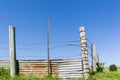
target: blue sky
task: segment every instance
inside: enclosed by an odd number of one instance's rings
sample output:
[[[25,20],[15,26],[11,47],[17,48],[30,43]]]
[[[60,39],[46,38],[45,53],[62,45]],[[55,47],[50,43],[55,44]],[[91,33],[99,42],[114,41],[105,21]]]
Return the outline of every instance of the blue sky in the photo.
[[[9,38],[8,37],[8,26],[13,24],[16,28],[16,38],[17,52],[17,56],[21,56],[22,57],[17,57],[17,59],[26,59],[28,58],[23,58],[23,56],[38,56],[36,57],[32,57],[32,59],[36,58],[43,59],[47,59],[47,54],[46,47],[47,47],[45,43],[47,42],[47,23],[48,17],[50,18],[51,26],[50,38],[51,42],[58,41],[64,41],[79,40],[79,27],[81,26],[85,26],[88,39],[93,43],[96,44],[97,50],[98,55],[99,53],[100,59],[101,61],[106,63],[106,66],[113,64],[120,66],[119,60],[120,61],[119,55],[120,57],[120,48],[119,50],[120,44],[119,42],[120,40],[119,36],[120,32],[120,4],[119,6],[120,2],[119,0],[0,0],[0,40],[1,42],[8,41],[4,43],[0,43],[0,55],[3,56],[9,56],[9,51],[7,48],[9,47],[8,42]],[[51,49],[51,57],[53,58],[57,57],[62,58],[80,57],[80,47],[72,46],[63,46],[65,47],[60,47],[55,49]],[[57,46],[63,45],[69,43],[60,43],[56,42],[58,43],[51,44],[51,48]],[[32,43],[43,43],[45,44],[33,45],[26,45],[22,43],[27,43],[25,44]],[[24,49],[28,48],[31,49],[41,49],[43,50],[23,50],[23,47]],[[1,57],[1,59],[8,59],[8,57]],[[79,44],[81,43],[77,42],[73,44]],[[22,49],[18,49],[18,48],[22,48]]]

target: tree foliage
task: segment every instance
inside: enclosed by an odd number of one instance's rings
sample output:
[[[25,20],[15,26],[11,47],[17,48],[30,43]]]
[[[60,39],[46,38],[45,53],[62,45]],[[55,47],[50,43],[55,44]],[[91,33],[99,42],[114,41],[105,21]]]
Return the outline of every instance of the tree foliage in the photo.
[[[104,63],[100,62],[102,63],[97,63],[97,72],[103,72],[104,67]]]
[[[117,71],[117,66],[114,64],[113,64],[109,66],[109,71]]]

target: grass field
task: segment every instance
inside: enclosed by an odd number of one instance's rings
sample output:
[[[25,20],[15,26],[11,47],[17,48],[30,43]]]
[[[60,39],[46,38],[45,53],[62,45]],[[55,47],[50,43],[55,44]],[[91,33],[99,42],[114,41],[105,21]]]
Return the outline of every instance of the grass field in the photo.
[[[96,73],[95,75],[91,75],[89,79],[90,80],[120,80],[120,72],[104,72],[100,73]]]
[[[87,80],[120,80],[120,72],[105,72],[101,73],[96,73],[96,75],[91,75],[89,79]],[[10,76],[8,75],[2,75],[4,76],[0,76],[0,80],[63,80],[58,78],[59,77],[52,77],[54,78],[50,77],[44,77],[40,78],[33,76],[17,76],[14,78],[10,78]],[[65,79],[68,80],[85,80],[83,79]]]
[[[23,76],[19,75],[14,77],[15,78],[10,78],[9,74],[9,70],[3,69],[5,68],[0,68],[0,80],[61,80],[63,79],[59,79],[57,76],[53,77],[49,77],[47,76],[40,78],[33,76]],[[87,80],[120,80],[120,72],[113,72],[105,71],[101,73],[97,73],[94,75],[90,75],[89,79]],[[83,79],[65,79],[68,80],[85,80]]]

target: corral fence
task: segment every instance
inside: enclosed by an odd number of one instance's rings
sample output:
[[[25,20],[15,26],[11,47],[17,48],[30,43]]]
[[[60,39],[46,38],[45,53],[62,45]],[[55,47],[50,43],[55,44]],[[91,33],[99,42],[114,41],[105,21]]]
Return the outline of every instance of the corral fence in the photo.
[[[24,75],[33,75],[38,76],[42,77],[40,76],[45,76],[49,74],[51,75],[55,75],[57,74],[59,78],[78,78],[85,77],[86,80],[89,76],[89,67],[90,69],[89,65],[88,58],[89,53],[87,47],[87,43],[85,29],[84,27],[81,27],[79,31],[80,31],[80,41],[78,42],[81,42],[81,46],[79,45],[76,46],[81,47],[81,58],[80,55],[78,57],[80,58],[60,59],[49,59],[49,62],[47,59],[41,60],[40,59],[36,60],[16,60],[16,53],[15,36],[15,28],[13,26],[9,28],[10,29],[9,33],[10,41],[9,40],[10,44],[10,48],[9,46],[10,52],[10,60],[6,61],[8,60],[0,60],[0,67],[10,68],[10,70],[11,74],[10,72],[11,77],[14,77],[16,74],[17,73]],[[95,46],[93,50],[92,49],[91,61],[92,59],[92,64],[91,64],[93,69],[95,70],[96,66],[95,67],[96,63],[96,55]],[[70,44],[69,44],[68,46],[75,46]],[[73,40],[72,42],[74,42]],[[30,48],[29,50],[31,50]]]
[[[58,74],[58,77],[61,78],[79,78],[83,77],[82,64],[81,59],[63,59],[58,60],[50,60],[50,73],[51,75],[55,75]],[[27,75],[32,75],[42,77],[42,76],[46,76],[48,72],[48,68],[46,67],[48,67],[47,62],[48,64],[47,60],[20,60],[15,62],[17,62],[17,67],[16,67],[18,72],[20,73],[18,74]],[[1,59],[0,63],[0,67],[5,67],[3,68],[9,69],[10,67],[10,61],[3,60],[3,62]]]
[[[83,73],[82,64],[82,60],[80,59],[70,59],[66,60],[63,60],[57,64],[58,77],[59,76],[61,78],[79,78],[83,77]]]

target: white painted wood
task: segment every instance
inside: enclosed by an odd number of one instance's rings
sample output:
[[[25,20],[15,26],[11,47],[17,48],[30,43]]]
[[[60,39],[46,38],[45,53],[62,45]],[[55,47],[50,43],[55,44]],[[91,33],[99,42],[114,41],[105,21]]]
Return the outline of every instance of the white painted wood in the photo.
[[[73,59],[69,60],[64,60],[59,63],[58,63],[57,67],[58,71],[58,76],[61,78],[79,78],[83,76],[82,66],[81,59]]]

